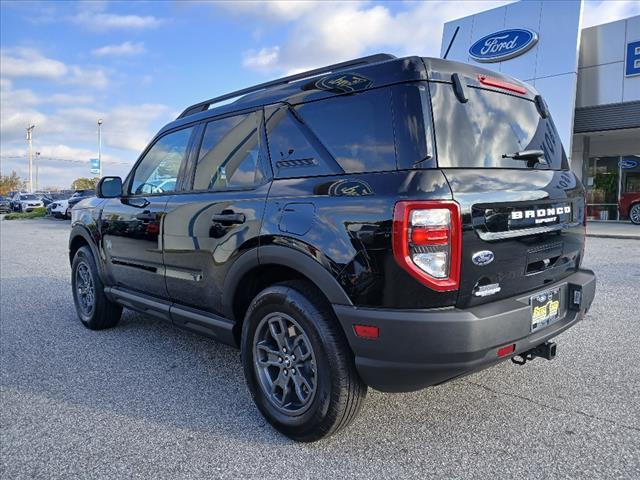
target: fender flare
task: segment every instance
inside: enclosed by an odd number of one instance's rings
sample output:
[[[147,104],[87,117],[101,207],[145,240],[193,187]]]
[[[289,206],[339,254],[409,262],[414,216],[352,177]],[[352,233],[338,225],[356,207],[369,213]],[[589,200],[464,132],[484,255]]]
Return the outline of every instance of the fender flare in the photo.
[[[259,246],[246,252],[237,259],[227,273],[223,288],[223,309],[227,318],[233,318],[233,302],[237,287],[244,275],[254,268],[267,265],[278,265],[294,269],[314,283],[322,292],[331,304],[348,305],[352,307],[353,303],[334,276],[317,260],[310,256],[290,247],[274,245]]]
[[[105,274],[103,260],[99,252],[96,242],[88,228],[85,225],[78,223],[72,226],[70,233],[68,245],[69,251],[69,260],[71,265],[73,263],[73,259],[70,254],[73,241],[78,237],[82,237],[89,246],[92,252],[102,280],[105,285],[108,285],[105,281]]]

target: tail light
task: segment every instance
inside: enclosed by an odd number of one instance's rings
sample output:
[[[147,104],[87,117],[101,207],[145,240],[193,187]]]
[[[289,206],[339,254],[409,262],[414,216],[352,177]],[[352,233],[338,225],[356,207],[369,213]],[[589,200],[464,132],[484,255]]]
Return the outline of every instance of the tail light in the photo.
[[[459,286],[461,246],[461,223],[459,205],[452,201],[401,201],[396,204],[394,212],[393,229],[393,250],[394,256],[399,265],[415,278],[430,288],[437,291],[448,291],[457,290]]]

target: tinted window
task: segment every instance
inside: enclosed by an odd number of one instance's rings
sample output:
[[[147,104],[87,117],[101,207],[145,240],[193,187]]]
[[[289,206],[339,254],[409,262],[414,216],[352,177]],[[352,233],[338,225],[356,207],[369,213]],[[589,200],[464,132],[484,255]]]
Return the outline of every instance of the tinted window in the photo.
[[[403,84],[394,86],[392,90],[395,136],[398,165],[399,169],[404,169],[417,167],[422,168],[432,168],[436,166],[434,148],[433,131],[427,82],[422,82],[418,84]]]
[[[502,157],[502,155],[527,150],[543,150],[550,169],[568,168],[566,156],[557,131],[550,117],[546,119],[541,118],[533,101],[483,89],[468,88],[468,103],[459,103],[450,84],[430,83],[433,114],[438,153],[438,166],[443,167],[484,168],[527,168],[527,162]],[[541,164],[536,164],[540,168],[544,168]]]
[[[180,167],[184,159],[193,129],[192,127],[168,134],[159,139],[146,154],[137,167],[130,188],[130,194],[148,194],[169,192],[174,191]]]
[[[274,110],[268,109],[266,113],[266,126],[271,158],[276,178],[284,178],[323,175],[342,173],[342,169],[337,165],[307,126],[287,106]]]
[[[350,96],[341,96],[306,104],[296,107],[296,111],[323,144],[343,170],[348,173],[395,170],[396,162],[392,117],[390,107],[391,101],[389,89],[379,89],[365,92]]]
[[[271,157],[276,177],[296,177],[393,170],[397,169],[390,90],[385,88],[298,105],[294,108],[283,107],[274,111],[267,111],[267,133]]]
[[[193,188],[197,190],[212,190],[217,191],[238,188],[246,188],[260,184],[264,177],[261,166],[260,157],[260,137],[259,133],[260,117],[258,111],[248,114],[224,118],[207,123],[198,157]]]

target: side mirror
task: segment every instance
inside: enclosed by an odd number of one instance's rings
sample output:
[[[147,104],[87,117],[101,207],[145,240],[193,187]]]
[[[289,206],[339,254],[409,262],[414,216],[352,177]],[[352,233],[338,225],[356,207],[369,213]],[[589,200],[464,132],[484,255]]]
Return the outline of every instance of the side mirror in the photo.
[[[120,177],[112,176],[108,176],[100,179],[96,187],[96,194],[98,198],[116,198],[122,196],[122,188],[123,190],[122,180]]]

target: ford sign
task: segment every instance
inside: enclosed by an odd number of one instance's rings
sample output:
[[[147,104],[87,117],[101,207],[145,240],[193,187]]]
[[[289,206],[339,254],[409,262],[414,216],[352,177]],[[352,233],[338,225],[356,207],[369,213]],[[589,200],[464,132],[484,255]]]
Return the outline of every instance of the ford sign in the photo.
[[[496,62],[506,60],[523,54],[536,44],[538,40],[538,36],[536,32],[526,29],[509,29],[490,34],[475,42],[469,49],[469,53],[472,58],[478,62]]]

